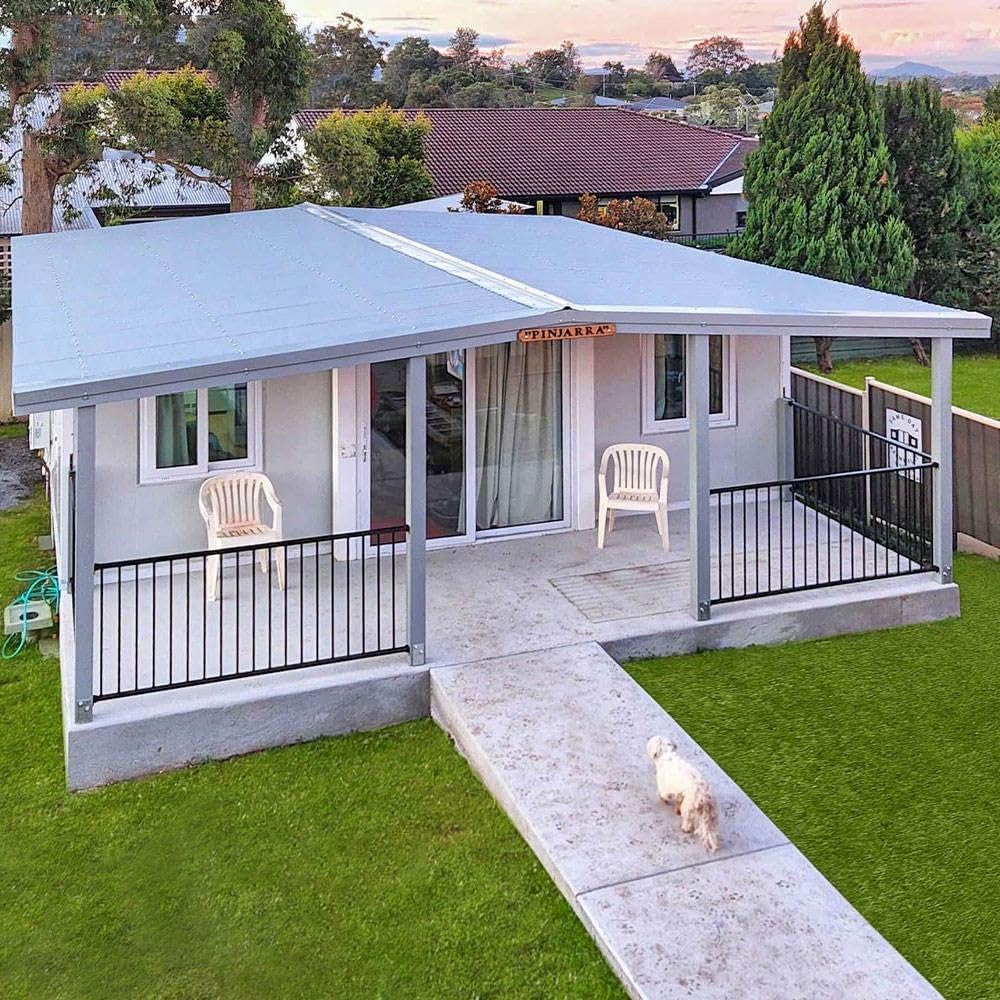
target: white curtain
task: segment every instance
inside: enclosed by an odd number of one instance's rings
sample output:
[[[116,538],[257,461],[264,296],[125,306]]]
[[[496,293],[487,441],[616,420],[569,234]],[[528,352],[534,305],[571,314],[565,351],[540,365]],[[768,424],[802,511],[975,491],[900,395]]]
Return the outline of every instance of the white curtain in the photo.
[[[175,393],[156,397],[156,468],[173,468],[196,464],[196,455],[192,453],[197,444],[188,441],[188,420],[186,404],[191,393]]]
[[[529,344],[514,342],[476,350],[477,462],[477,525],[481,530],[562,520],[563,511],[561,344],[557,342]]]

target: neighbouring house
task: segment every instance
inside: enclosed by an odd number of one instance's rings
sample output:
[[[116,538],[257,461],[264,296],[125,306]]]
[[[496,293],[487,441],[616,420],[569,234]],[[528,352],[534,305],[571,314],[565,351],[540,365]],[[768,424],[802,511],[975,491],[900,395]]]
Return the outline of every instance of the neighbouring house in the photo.
[[[52,229],[56,232],[96,229],[111,224],[147,222],[179,217],[217,214],[229,211],[229,193],[218,184],[186,176],[168,166],[153,164],[133,154],[108,149],[103,158],[58,190],[53,212]],[[0,187],[0,272],[9,268],[10,241],[21,234],[21,211],[20,132],[15,126],[0,142],[0,158],[10,167],[11,183]],[[9,321],[0,324],[0,422],[12,419],[10,369],[11,334]],[[115,71],[107,76],[122,77],[125,71]],[[201,173],[198,168],[191,168],[193,174]]]
[[[655,96],[629,102],[625,105],[629,110],[653,113],[666,113],[684,115],[689,107],[684,101],[673,98],[661,96]]]
[[[555,217],[306,206],[24,238],[13,243],[14,393],[48,469],[61,598],[60,632],[68,781],[80,787],[270,745],[403,721],[429,712],[429,667],[596,640],[623,656],[750,644],[874,628],[957,615],[958,591],[951,581],[951,421],[935,420],[920,445],[851,428],[787,398],[789,335],[928,337],[933,343],[935,413],[949,413],[951,338],[989,336],[989,318]],[[602,549],[596,529],[603,455],[617,444],[656,446],[669,458],[665,513],[620,515]],[[264,473],[281,502],[280,538],[254,539],[248,513],[233,530],[247,543],[222,555],[209,546],[198,497],[209,477]],[[608,488],[615,495],[638,468],[625,462]],[[633,496],[638,503],[662,496],[654,483]]]
[[[595,194],[601,203],[639,195],[653,200],[669,219],[678,237],[735,232],[746,207],[741,195],[715,193],[718,187],[742,175],[746,156],[757,146],[757,140],[619,108],[447,108],[406,112],[426,115],[432,124],[427,143],[427,164],[432,176],[434,196],[450,196],[475,180],[489,180],[504,197],[532,207],[537,214],[577,215],[581,194]],[[291,128],[299,137],[334,112],[324,109],[307,109],[297,114]]]

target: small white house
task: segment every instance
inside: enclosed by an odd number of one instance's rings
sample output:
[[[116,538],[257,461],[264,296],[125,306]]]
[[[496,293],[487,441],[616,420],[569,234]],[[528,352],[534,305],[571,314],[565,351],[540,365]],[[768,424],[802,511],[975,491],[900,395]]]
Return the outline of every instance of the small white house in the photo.
[[[61,619],[68,776],[73,788],[317,735],[387,724],[428,712],[428,667],[595,638],[623,655],[753,643],[931,619],[957,613],[957,591],[951,582],[950,421],[935,422],[928,447],[894,466],[877,434],[865,437],[862,465],[844,466],[836,446],[850,432],[822,415],[799,413],[784,397],[790,334],[923,337],[933,344],[935,413],[949,413],[951,338],[988,336],[987,318],[646,239],[562,218],[302,207],[20,239],[14,244],[14,391],[48,465],[63,603]],[[258,536],[244,524],[246,542],[217,559],[198,502],[206,478],[264,473],[281,507],[280,536]],[[599,475],[606,449],[619,444],[655,446],[668,456],[667,476],[639,488],[629,454],[605,478],[612,499],[631,483],[634,508],[666,499],[666,513],[622,516],[598,548]],[[821,474],[796,475],[810,449],[828,461]]]

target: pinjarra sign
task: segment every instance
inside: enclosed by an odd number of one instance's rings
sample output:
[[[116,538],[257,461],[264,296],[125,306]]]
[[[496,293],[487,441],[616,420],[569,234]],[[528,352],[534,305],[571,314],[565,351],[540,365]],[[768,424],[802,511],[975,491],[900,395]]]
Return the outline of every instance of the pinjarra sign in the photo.
[[[556,341],[611,336],[616,334],[616,325],[611,323],[589,324],[557,326],[521,329],[518,333],[518,340],[525,343]]]

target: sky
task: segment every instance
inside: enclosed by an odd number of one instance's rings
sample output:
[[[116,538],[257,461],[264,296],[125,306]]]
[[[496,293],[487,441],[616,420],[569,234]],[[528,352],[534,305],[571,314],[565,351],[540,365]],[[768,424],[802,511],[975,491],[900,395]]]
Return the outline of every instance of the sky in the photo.
[[[444,47],[455,26],[468,25],[480,31],[482,48],[504,47],[508,55],[519,56],[539,48],[556,47],[565,37],[574,40],[581,51],[585,66],[597,66],[608,58],[639,66],[651,48],[671,53],[681,68],[692,43],[715,34],[727,34],[742,38],[751,57],[765,60],[781,48],[785,37],[809,4],[809,0],[606,0],[389,0],[285,0],[301,22],[317,26],[334,21],[345,5],[390,43],[407,34],[428,36],[433,44]],[[1000,0],[845,0],[838,8],[842,28],[855,39],[870,70],[906,61],[920,61],[955,71],[1000,72]]]

